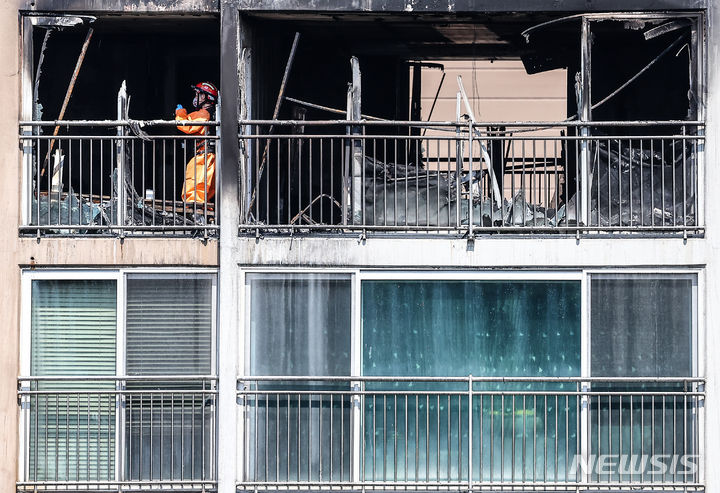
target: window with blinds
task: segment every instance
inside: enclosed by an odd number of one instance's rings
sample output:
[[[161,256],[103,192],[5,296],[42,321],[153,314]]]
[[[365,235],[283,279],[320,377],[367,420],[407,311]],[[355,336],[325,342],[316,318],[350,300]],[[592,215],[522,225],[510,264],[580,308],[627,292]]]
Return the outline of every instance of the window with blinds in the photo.
[[[83,381],[84,380],[39,382],[34,388],[40,392],[31,396],[29,463],[32,481],[58,480],[110,480],[114,477],[115,439],[115,409],[114,382]],[[31,314],[31,373],[36,376],[83,376],[114,375],[116,370],[116,282],[112,280],[33,280],[32,285]]]
[[[211,373],[212,327],[213,318],[212,277],[196,275],[143,275],[127,276],[126,315],[126,369],[128,375],[156,376],[179,375],[207,375]],[[153,380],[152,382],[128,382],[128,389],[149,390],[175,390],[173,394],[129,394],[126,398],[125,430],[126,434],[126,477],[131,480],[173,480],[202,478],[210,462],[208,440],[210,436],[211,416],[213,400],[201,394],[187,394],[188,389],[200,388],[200,382],[168,381]]]
[[[31,284],[30,322],[31,330],[30,372],[33,377],[78,377],[35,381],[32,388],[40,392],[30,395],[29,418],[28,479],[34,481],[111,481],[116,479],[116,455],[122,453],[125,463],[119,478],[130,480],[184,480],[206,478],[212,462],[210,442],[215,396],[202,392],[203,384],[200,380],[158,380],[157,376],[212,375],[213,321],[213,275],[151,274],[127,274],[115,280],[32,279]],[[118,400],[115,375],[129,375],[149,378],[124,382],[126,390]],[[118,327],[118,310],[124,310],[124,327]],[[100,381],[86,378],[104,375],[110,378]],[[117,450],[117,444],[125,442],[124,451]],[[124,361],[118,361],[116,355],[125,353]]]
[[[180,275],[129,275],[127,281],[126,328],[127,375],[208,375],[211,371],[212,311],[212,279],[208,276]]]

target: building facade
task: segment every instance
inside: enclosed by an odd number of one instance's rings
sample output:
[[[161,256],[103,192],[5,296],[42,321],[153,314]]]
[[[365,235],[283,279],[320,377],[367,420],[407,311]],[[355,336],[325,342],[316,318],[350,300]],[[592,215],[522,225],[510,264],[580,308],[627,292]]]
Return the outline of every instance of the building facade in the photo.
[[[703,0],[611,2],[325,1],[255,0],[152,2],[40,1],[6,1],[0,13],[8,113],[0,133],[0,153],[7,164],[2,188],[5,340],[2,351],[0,478],[5,491],[294,491],[505,491],[696,491],[720,488],[713,461],[719,456],[715,350],[720,268],[717,258],[720,211],[712,196],[717,173],[717,7]],[[220,102],[204,134],[179,133],[172,111],[178,103],[190,108],[191,85],[206,79],[220,84]],[[189,200],[186,190],[202,186],[207,200]]]

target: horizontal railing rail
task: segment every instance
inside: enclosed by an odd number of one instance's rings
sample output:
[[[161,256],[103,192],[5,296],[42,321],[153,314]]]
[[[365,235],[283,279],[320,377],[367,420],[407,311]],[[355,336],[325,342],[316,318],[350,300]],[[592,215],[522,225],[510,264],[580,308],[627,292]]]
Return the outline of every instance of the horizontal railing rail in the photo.
[[[240,433],[244,460],[238,490],[276,489],[477,490],[511,490],[519,488],[565,490],[590,489],[662,489],[703,490],[702,463],[704,384],[703,378],[612,378],[454,377],[450,378],[277,376],[273,377],[239,377],[237,395],[243,418]]]
[[[20,121],[19,141],[23,156],[25,190],[21,233],[41,235],[75,235],[98,234],[125,236],[130,235],[215,236],[218,229],[214,196],[216,169],[215,147],[218,137],[212,133],[219,122],[192,122],[193,127],[209,129],[208,135],[193,134],[183,135],[177,129],[178,122],[171,120],[138,121],[83,120],[79,121]]]
[[[246,163],[244,175],[248,184],[240,227],[240,234],[287,233],[324,233],[445,234],[465,236],[497,232],[519,233],[612,234],[623,233],[703,234],[699,191],[704,147],[704,123],[695,121],[527,122],[462,122],[247,120],[239,122],[239,137]]]
[[[102,376],[18,377],[18,397],[21,410],[21,475],[16,487],[20,491],[116,490],[135,489],[215,490],[216,486],[217,436],[217,378],[212,376]]]

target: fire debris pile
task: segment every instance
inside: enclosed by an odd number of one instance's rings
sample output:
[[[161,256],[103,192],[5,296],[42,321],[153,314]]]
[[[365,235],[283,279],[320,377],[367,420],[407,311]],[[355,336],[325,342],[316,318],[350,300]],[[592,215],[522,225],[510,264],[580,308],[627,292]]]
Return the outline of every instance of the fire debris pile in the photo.
[[[305,64],[319,63],[315,51],[303,58],[295,36],[267,132],[249,130],[254,137],[245,141],[249,197],[241,227],[247,230],[319,229],[432,230],[466,230],[468,225],[487,228],[593,229],[613,232],[656,227],[691,229],[698,225],[698,170],[703,149],[704,128],[699,77],[700,18],[686,14],[633,15],[608,13],[556,17],[515,32],[516,40],[507,34],[512,26],[502,27],[508,52],[521,60],[528,75],[564,69],[567,112],[559,120],[526,122],[502,134],[492,133],[501,123],[483,124],[476,119],[459,77],[456,119],[438,131],[453,132],[442,136],[421,129],[431,122],[421,119],[418,75],[425,66],[443,70],[440,87],[445,79],[443,64],[426,63],[421,55],[403,61],[413,80],[395,78],[394,86],[380,86],[391,78],[378,77],[377,63],[388,73],[388,67],[369,50],[366,54],[370,96],[362,99],[358,57],[351,57],[352,79],[347,85],[347,111],[339,109],[339,55],[334,55],[333,75],[291,86],[296,98],[284,95],[296,51]],[[323,128],[306,114],[313,112],[338,114],[347,120],[324,121],[335,126]],[[282,120],[279,109],[284,102],[293,103],[283,113],[292,119]],[[308,102],[308,97],[323,97],[324,101]],[[500,26],[480,23],[490,31]],[[450,42],[446,59],[454,57]],[[361,112],[371,106],[374,117]],[[325,102],[334,97],[335,108]],[[364,50],[361,41],[353,49]],[[263,106],[272,108],[269,97]],[[281,73],[278,62],[273,73]]]

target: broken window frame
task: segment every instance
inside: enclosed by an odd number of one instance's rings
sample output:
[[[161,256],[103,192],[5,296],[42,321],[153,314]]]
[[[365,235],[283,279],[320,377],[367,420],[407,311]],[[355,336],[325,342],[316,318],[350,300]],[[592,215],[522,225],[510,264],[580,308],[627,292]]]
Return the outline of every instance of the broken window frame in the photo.
[[[578,119],[580,123],[593,122],[592,113],[592,23],[607,21],[619,22],[632,21],[651,21],[679,19],[686,18],[691,20],[691,34],[690,59],[693,66],[689,73],[690,92],[694,95],[695,101],[694,107],[690,106],[691,114],[695,115],[695,121],[680,122],[690,124],[697,123],[700,135],[704,135],[706,93],[705,88],[706,61],[704,56],[706,40],[705,33],[705,14],[697,12],[665,12],[659,13],[590,13],[581,15],[581,35],[580,84],[581,92],[579,98]],[[591,150],[587,142],[582,141],[583,149],[580,158],[579,176],[584,177],[580,191],[580,216],[585,224],[590,224],[590,190],[592,179],[589,168],[591,157]],[[695,224],[700,226],[704,225],[704,150],[697,149],[697,206]],[[581,135],[591,135],[591,127],[579,127]],[[693,98],[690,97],[689,105],[693,104]]]

